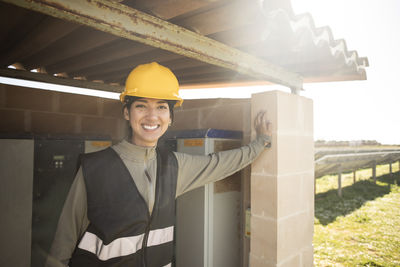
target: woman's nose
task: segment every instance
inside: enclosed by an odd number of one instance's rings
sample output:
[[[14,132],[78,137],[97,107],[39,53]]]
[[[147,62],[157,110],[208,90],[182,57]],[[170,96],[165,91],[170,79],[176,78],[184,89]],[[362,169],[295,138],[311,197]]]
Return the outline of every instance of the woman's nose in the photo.
[[[157,115],[157,109],[155,108],[149,108],[147,114],[148,117],[156,117]]]

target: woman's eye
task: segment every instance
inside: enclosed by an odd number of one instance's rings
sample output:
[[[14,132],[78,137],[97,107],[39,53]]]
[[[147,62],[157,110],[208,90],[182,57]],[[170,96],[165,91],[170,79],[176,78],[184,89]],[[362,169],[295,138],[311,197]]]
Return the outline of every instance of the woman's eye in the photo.
[[[167,109],[167,106],[159,106],[159,109]]]
[[[135,105],[135,108],[142,108],[146,107],[142,104],[139,104]]]

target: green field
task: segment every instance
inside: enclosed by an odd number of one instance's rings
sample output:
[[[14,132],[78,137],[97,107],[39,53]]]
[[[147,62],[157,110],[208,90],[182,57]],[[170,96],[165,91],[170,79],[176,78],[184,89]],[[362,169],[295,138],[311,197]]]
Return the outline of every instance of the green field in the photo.
[[[316,184],[314,233],[314,260],[315,266],[400,266],[400,180],[399,163],[394,163],[393,168],[394,175],[389,175],[389,165],[377,166],[377,183],[375,184],[371,178],[371,169],[357,171],[357,181],[353,184],[353,173],[342,175],[342,199],[337,196],[337,176],[325,176],[317,179]]]

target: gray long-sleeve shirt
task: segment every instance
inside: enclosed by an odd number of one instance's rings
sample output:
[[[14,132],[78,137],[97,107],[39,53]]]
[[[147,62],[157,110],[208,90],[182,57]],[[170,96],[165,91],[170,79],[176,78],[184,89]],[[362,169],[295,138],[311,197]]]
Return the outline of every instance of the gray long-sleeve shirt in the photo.
[[[208,183],[220,180],[232,174],[248,165],[262,152],[269,140],[269,136],[261,136],[256,139],[246,146],[236,149],[214,153],[207,155],[193,155],[182,153],[174,152],[178,163],[178,171],[176,197],[177,197],[188,191],[195,189]],[[87,200],[86,191],[83,174],[81,169],[79,169],[66,200],[59,221],[53,244],[51,248],[47,262],[47,266],[66,266],[77,244],[77,242],[84,233],[89,223],[87,215]],[[155,196],[155,184],[157,164],[155,147],[148,148],[134,145],[126,141],[123,141],[112,147],[121,158],[128,169],[139,191],[147,203],[150,213],[153,209]]]

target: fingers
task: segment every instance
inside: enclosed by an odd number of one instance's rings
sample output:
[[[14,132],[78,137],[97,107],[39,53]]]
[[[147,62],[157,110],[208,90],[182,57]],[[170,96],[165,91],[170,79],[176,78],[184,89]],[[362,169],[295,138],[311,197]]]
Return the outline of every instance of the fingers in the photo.
[[[260,129],[262,122],[261,117],[262,119],[263,113],[264,112],[258,112],[254,120],[254,127],[258,135],[260,130]]]
[[[261,111],[257,113],[255,120],[255,124],[259,125],[263,123],[261,122],[263,122],[266,111]]]
[[[267,118],[266,112],[267,111],[263,110],[259,112],[258,112],[254,120],[254,127],[258,135],[262,134],[263,135],[270,135],[270,122]]]
[[[261,120],[260,122],[262,126],[268,128],[267,125],[268,121],[266,119],[266,111],[263,111],[261,116]]]

